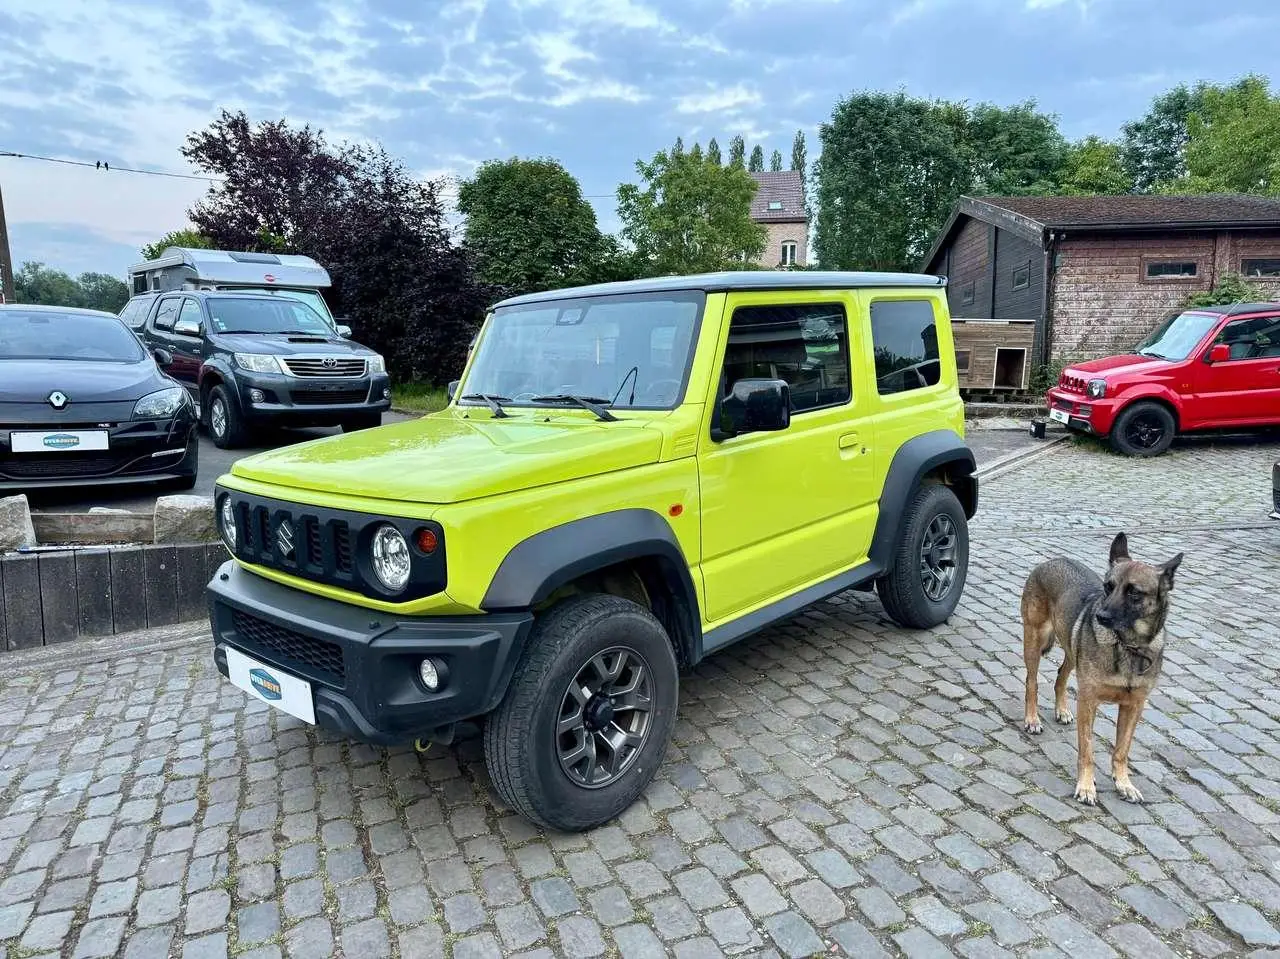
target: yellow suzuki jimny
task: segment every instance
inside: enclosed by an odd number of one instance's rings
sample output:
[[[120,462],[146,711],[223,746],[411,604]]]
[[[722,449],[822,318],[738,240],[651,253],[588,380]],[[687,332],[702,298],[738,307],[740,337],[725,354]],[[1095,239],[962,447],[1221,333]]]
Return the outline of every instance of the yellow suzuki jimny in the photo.
[[[888,616],[907,628],[928,628],[949,619],[965,586],[968,555],[967,524],[978,504],[974,457],[966,445],[944,279],[921,274],[745,271],[589,286],[515,297],[492,307],[445,409],[422,418],[246,457],[219,480],[214,509],[231,558],[209,583],[215,662],[232,683],[303,721],[373,745],[450,742],[460,721],[482,723],[488,768],[500,798],[531,821],[559,830],[581,830],[607,822],[627,808],[655,775],[674,727],[680,669],[839,591],[875,589]]]

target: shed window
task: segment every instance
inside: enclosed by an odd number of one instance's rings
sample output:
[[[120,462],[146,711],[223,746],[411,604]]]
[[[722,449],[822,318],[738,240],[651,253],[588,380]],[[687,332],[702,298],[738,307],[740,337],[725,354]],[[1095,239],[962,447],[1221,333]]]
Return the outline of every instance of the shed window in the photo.
[[[1183,279],[1196,278],[1198,270],[1198,265],[1196,261],[1184,261],[1160,260],[1158,261],[1148,261],[1145,265],[1145,277],[1150,280]]]
[[[957,372],[961,374],[968,374],[970,367],[970,363],[971,351],[967,349],[955,351]]]
[[[1012,290],[1016,291],[1026,289],[1030,286],[1030,260],[1025,264],[1014,269],[1012,273]]]
[[[975,281],[969,281],[961,287],[960,302],[961,306],[968,306],[973,304],[975,300],[976,290],[976,285]]]
[[[1272,257],[1270,258],[1252,258],[1242,260],[1241,272],[1245,277],[1280,279],[1280,257]]]

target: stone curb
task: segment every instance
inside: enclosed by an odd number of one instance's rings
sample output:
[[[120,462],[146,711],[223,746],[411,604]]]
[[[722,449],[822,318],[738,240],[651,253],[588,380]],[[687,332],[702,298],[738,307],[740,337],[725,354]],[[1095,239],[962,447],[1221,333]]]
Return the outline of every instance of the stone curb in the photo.
[[[981,480],[993,479],[1042,457],[1057,452],[1063,442],[1070,438],[1070,434],[1063,433],[1046,439],[1038,445],[1028,449],[1018,450],[995,459],[979,467],[975,475]]]

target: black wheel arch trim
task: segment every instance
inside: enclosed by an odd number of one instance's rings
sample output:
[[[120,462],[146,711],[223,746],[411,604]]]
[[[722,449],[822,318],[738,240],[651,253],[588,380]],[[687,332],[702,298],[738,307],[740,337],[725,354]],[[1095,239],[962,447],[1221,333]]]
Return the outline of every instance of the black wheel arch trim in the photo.
[[[198,391],[202,400],[206,393],[212,390],[213,386],[220,382],[225,386],[229,401],[236,406],[236,412],[242,412],[239,385],[236,375],[230,363],[223,358],[215,356],[206,361],[200,369],[198,380]],[[216,378],[217,383],[211,377],[212,373]]]
[[[940,469],[944,470],[968,520],[976,514],[978,495],[977,467],[973,453],[958,433],[950,429],[940,429],[921,434],[904,443],[895,454],[885,478],[879,502],[879,513],[870,552],[872,566],[888,573],[892,568],[895,549],[906,521],[907,506],[927,475]]]
[[[544,601],[559,588],[587,574],[631,561],[653,560],[661,580],[660,584],[671,600],[674,608],[653,610],[670,632],[681,662],[692,663],[700,659],[702,640],[699,604],[689,565],[669,523],[657,511],[630,507],[582,518],[536,533],[514,546],[502,560],[479,606],[487,612],[527,610]]]

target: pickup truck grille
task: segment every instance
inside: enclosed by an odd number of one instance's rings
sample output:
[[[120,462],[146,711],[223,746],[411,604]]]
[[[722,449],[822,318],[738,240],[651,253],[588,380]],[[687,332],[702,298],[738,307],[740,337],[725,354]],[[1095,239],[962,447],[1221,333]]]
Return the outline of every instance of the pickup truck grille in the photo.
[[[293,390],[290,395],[295,405],[329,405],[362,403],[366,401],[368,394],[368,388],[337,390]]]
[[[318,377],[322,378],[345,377],[360,377],[365,375],[366,361],[362,358],[316,357],[294,357],[282,359],[289,372],[298,377]]]

